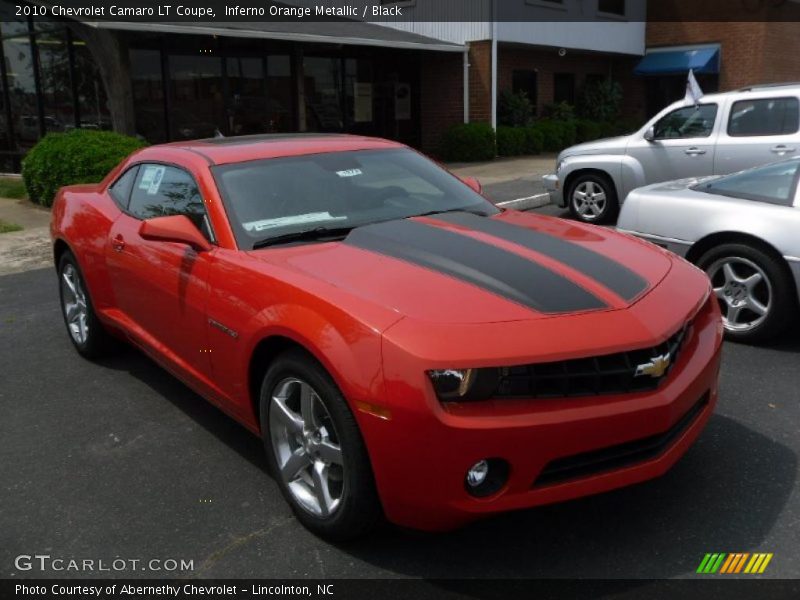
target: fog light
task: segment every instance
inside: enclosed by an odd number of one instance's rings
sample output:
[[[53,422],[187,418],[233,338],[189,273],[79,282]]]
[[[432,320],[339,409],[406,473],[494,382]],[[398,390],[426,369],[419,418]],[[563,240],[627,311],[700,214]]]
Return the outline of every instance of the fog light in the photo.
[[[484,483],[489,471],[489,463],[485,460],[481,460],[470,468],[467,473],[467,483],[469,486],[474,488],[479,486]]]
[[[509,476],[510,468],[508,462],[499,458],[489,458],[478,461],[467,471],[465,479],[465,489],[472,496],[480,498],[490,496],[500,491],[506,484]]]

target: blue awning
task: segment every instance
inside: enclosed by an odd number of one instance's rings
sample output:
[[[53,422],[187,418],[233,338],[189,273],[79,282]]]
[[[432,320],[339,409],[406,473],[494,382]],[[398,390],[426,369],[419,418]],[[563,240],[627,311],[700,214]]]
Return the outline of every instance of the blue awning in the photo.
[[[686,74],[691,69],[698,74],[714,74],[719,73],[719,49],[714,47],[689,50],[661,51],[651,52],[645,55],[638,64],[633,72],[638,75],[659,75]]]

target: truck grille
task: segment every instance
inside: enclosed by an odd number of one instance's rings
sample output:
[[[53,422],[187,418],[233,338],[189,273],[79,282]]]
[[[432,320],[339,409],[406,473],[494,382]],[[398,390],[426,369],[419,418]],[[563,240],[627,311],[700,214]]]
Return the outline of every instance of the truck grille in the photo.
[[[618,353],[571,360],[506,367],[500,370],[499,381],[494,397],[499,398],[554,398],[599,395],[608,395],[655,390],[667,377],[678,358],[688,334],[691,325],[687,324],[665,342],[655,347]],[[670,357],[665,365],[663,357]]]

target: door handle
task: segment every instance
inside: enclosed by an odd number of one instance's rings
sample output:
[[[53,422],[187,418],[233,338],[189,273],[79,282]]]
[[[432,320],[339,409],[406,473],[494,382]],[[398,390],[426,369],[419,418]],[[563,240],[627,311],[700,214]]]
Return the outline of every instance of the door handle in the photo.
[[[774,153],[781,155],[791,152],[795,152],[795,148],[786,146],[781,144],[773,147],[769,150]]]
[[[684,153],[690,156],[694,156],[706,154],[706,151],[696,147],[692,147],[685,150]]]
[[[125,247],[125,242],[122,236],[118,234],[112,241],[111,243],[113,250],[117,252],[121,252]]]

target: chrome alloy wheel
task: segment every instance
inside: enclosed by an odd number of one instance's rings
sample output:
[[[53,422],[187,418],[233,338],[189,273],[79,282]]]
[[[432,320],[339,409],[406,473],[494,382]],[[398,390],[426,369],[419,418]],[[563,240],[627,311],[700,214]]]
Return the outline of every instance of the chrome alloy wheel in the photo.
[[[80,277],[74,265],[67,263],[62,272],[61,280],[62,300],[62,307],[67,323],[70,334],[75,342],[82,345],[86,343],[89,333],[87,300],[82,285]]]
[[[295,500],[305,510],[318,517],[328,517],[338,509],[344,496],[344,463],[338,436],[327,408],[315,390],[306,382],[296,378],[285,378],[276,385],[271,395],[269,418],[269,427],[272,446],[279,472]]]
[[[707,272],[712,282],[713,290],[720,303],[725,327],[730,331],[741,332],[749,331],[760,325],[768,317],[772,304],[773,293],[771,283],[762,268],[747,258],[731,256],[717,260],[709,267]]]
[[[606,211],[607,203],[606,192],[600,185],[593,181],[585,181],[576,186],[572,194],[572,200],[575,211],[584,219],[588,221],[598,220]]]

